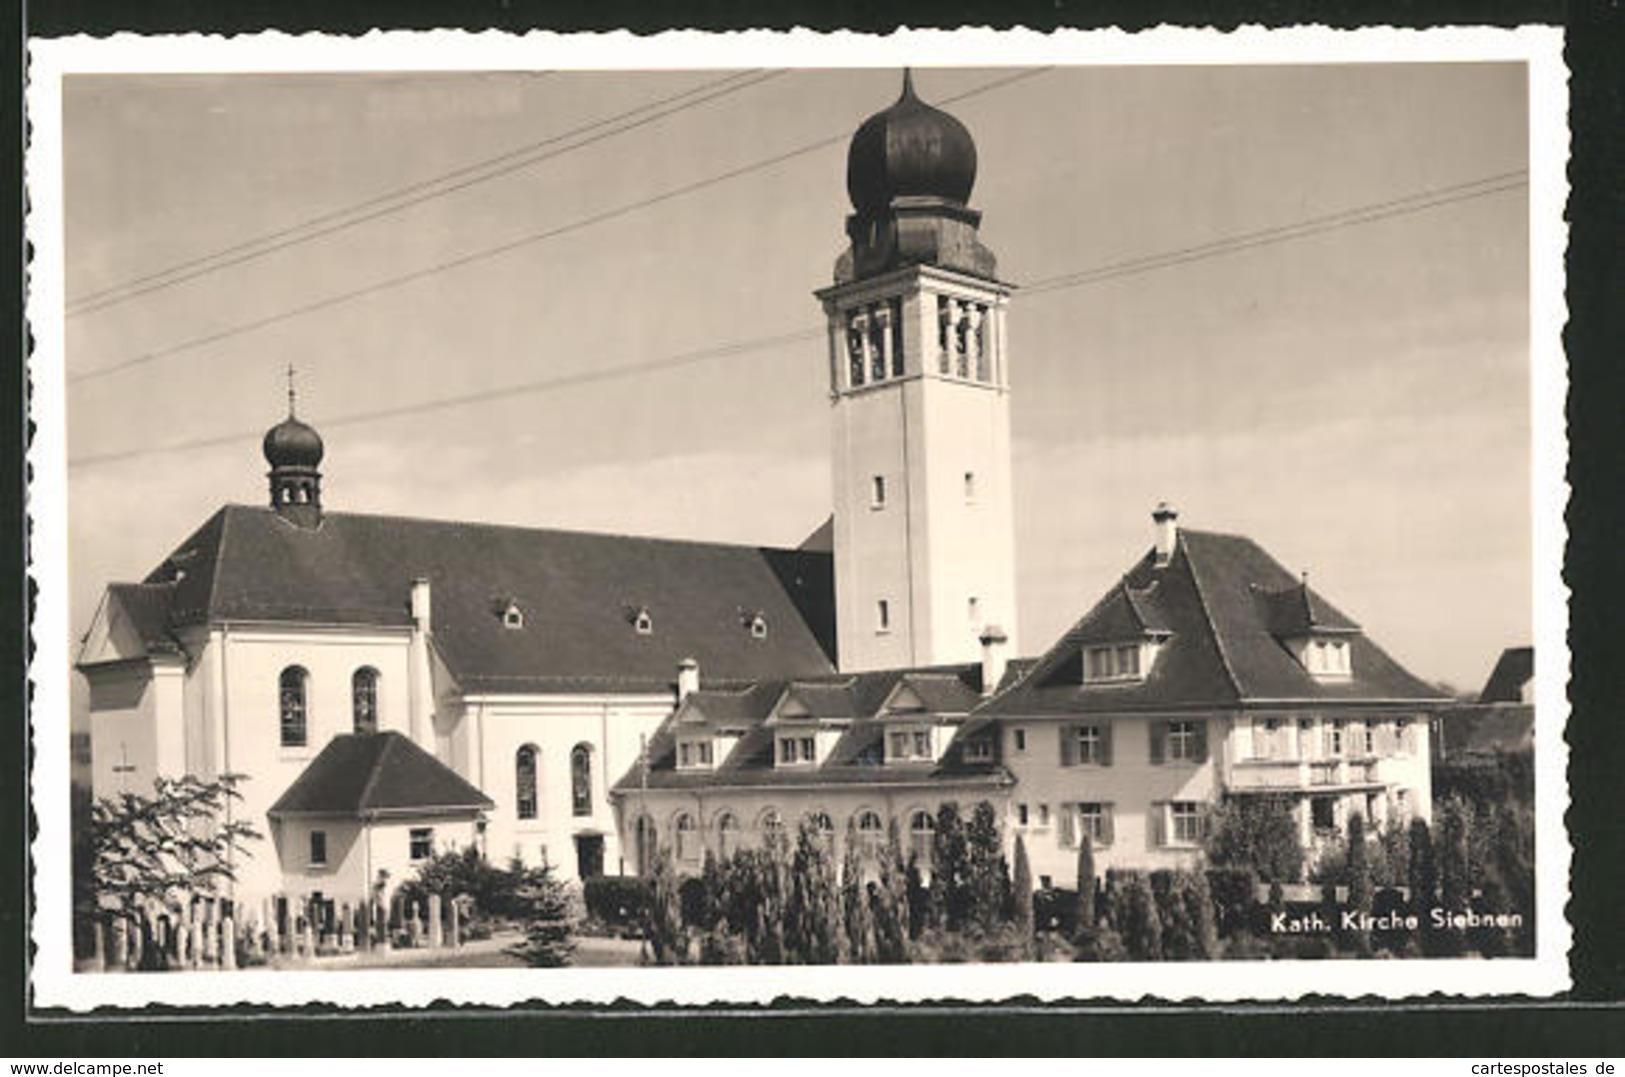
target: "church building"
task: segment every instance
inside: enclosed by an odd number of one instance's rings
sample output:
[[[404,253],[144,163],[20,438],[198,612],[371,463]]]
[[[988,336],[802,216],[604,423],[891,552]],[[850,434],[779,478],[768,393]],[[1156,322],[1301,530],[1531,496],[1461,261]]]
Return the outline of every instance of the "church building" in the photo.
[[[925,860],[942,803],[993,803],[1009,840],[1023,834],[1037,875],[1068,882],[1082,834],[1093,837],[1102,867],[1157,867],[1195,862],[1208,807],[1226,795],[1287,797],[1308,846],[1360,813],[1375,823],[1431,812],[1427,716],[1440,697],[1386,654],[1351,620],[1247,538],[1180,528],[1173,509],[1157,508],[1152,546],[1074,627],[1035,659],[1017,659],[1007,284],[977,232],[975,143],[961,122],[919,100],[906,74],[900,100],[859,127],[848,151],[849,243],[820,299],[827,319],[834,499],[829,548],[776,549],[330,511],[321,498],[322,438],[294,412],[267,433],[268,503],[220,508],[140,582],[109,585],[77,660],[90,688],[92,783],[96,796],[149,790],[155,775],[246,775],[236,812],[267,837],[238,871],[239,900],[318,894],[352,900],[381,880],[391,887],[436,853],[475,844],[494,860],[552,864],[565,879],[643,871],[657,842],[686,870],[807,819],[831,837],[877,846],[893,823]]]

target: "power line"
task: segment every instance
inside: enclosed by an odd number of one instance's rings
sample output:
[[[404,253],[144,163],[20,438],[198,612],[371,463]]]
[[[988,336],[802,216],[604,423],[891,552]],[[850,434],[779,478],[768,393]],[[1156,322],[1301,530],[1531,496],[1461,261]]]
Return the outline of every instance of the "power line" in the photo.
[[[294,224],[69,301],[68,318],[91,313],[292,247],[370,222],[495,179],[597,143],[780,76],[785,70],[740,72],[537,142]],[[538,151],[617,123],[622,125],[544,153]],[[676,104],[624,124],[634,116]],[[449,186],[440,185],[462,176],[472,176]]]
[[[837,144],[851,137],[844,133],[809,142],[799,147],[630,203],[419,269],[385,279],[247,322],[101,367],[68,376],[69,385],[113,374],[258,330],[512,252],[523,247],[614,220]],[[944,105],[995,90],[1049,70],[1048,67],[1029,69],[941,100]]]
[[[1043,279],[1016,293],[1017,299],[1100,283],[1162,268],[1208,259],[1357,225],[1414,214],[1526,186],[1527,172],[1520,170],[1396,198],[1161,253]],[[573,387],[689,365],[708,359],[746,353],[819,338],[828,331],[823,325],[777,335],[748,339],[628,365],[520,383],[470,393],[325,419],[323,427],[339,427],[464,406],[551,389]],[[139,457],[240,442],[258,436],[256,431],[244,431],[135,450],[115,451],[70,459],[69,468],[91,466]]]

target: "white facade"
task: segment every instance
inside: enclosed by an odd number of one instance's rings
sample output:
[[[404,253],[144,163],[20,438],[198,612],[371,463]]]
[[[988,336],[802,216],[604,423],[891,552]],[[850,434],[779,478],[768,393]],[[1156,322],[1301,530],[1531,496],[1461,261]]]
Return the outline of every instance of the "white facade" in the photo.
[[[832,407],[835,572],[840,666],[844,671],[923,666],[978,660],[982,629],[998,624],[1016,646],[1008,368],[1004,318],[1009,286],[930,266],[912,266],[819,292],[828,318]]]

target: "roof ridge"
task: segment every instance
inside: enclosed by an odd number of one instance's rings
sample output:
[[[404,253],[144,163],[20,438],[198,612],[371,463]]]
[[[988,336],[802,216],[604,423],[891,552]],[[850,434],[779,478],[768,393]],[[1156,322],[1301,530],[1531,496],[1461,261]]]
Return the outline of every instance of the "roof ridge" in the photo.
[[[215,614],[215,600],[219,590],[221,570],[226,558],[226,550],[230,519],[233,514],[230,510],[235,507],[229,503],[215,513],[220,519],[219,533],[215,543],[214,558],[211,566],[208,585],[202,605],[201,612],[209,621],[213,621]]]
[[[1214,620],[1201,580],[1200,572],[1188,546],[1186,546],[1184,559],[1192,581],[1192,585],[1200,608],[1219,657],[1222,668],[1238,700],[1246,697],[1225,649],[1223,636]]]
[[[451,519],[394,513],[378,513],[341,510],[324,510],[324,518],[374,520],[386,522],[427,524],[449,527],[551,534],[725,549],[766,551],[832,557],[831,551],[808,550],[798,547],[745,542],[725,542],[702,539],[636,534],[626,532],[526,525],[479,520]],[[228,502],[221,510],[233,509],[275,516],[274,510],[262,506]]]
[[[381,777],[383,760],[391,750],[396,739],[402,735],[392,730],[387,730],[377,735],[385,737],[383,749],[378,753],[373,761],[369,775],[357,798],[357,810],[364,812],[370,796]]]

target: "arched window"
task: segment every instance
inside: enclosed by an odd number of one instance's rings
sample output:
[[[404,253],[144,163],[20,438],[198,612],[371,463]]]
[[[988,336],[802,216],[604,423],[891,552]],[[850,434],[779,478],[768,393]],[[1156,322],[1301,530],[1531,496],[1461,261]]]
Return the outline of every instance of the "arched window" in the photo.
[[[834,853],[834,828],[832,820],[828,814],[820,810],[808,811],[804,818],[805,822],[809,824],[815,832],[826,853]]]
[[[757,827],[762,836],[764,846],[771,846],[773,842],[783,839],[784,835],[784,827],[783,816],[777,808],[769,807],[762,812],[758,819]]]
[[[676,860],[685,863],[694,863],[700,859],[700,844],[699,835],[695,819],[689,812],[680,812],[674,820],[674,841]]]
[[[573,816],[590,816],[592,812],[591,746],[583,742],[572,749],[570,760],[572,811]]]
[[[279,680],[280,741],[282,747],[304,747],[307,743],[307,700],[308,672],[300,666],[291,666],[282,671]]]
[[[740,830],[739,821],[735,813],[724,811],[716,819],[717,851],[719,859],[725,859],[737,852],[740,847]]]
[[[538,809],[537,786],[537,761],[538,749],[533,745],[527,744],[517,749],[515,762],[516,802],[516,814],[518,819],[529,820],[537,818]]]
[[[909,854],[923,872],[931,866],[934,837],[935,822],[931,814],[923,810],[918,810],[911,814],[909,828]]]
[[[361,667],[352,676],[352,689],[353,731],[358,734],[367,734],[376,733],[378,728],[377,693],[378,671],[370,667]]]
[[[858,813],[855,823],[859,850],[862,855],[870,857],[878,855],[884,842],[884,824],[878,813],[868,808]]]

